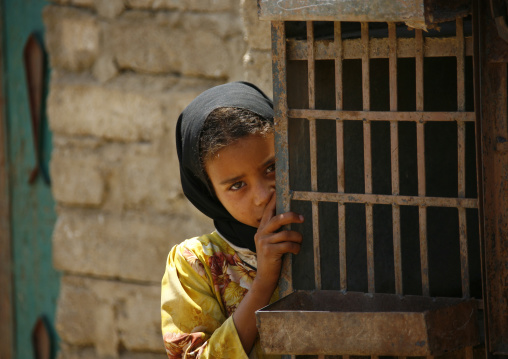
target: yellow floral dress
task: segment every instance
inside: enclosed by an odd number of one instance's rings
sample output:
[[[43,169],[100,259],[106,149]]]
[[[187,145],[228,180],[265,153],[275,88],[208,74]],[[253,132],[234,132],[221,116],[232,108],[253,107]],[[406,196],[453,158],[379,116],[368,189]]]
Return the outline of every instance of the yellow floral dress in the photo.
[[[278,358],[278,356],[269,356],[262,353],[258,339],[249,357],[243,350],[232,316],[237,307],[250,288],[256,273],[256,269],[243,261],[229,243],[224,240],[217,232],[189,239],[174,247],[169,254],[162,283],[161,301],[162,333],[167,354],[170,359],[199,358],[235,359],[248,358]]]

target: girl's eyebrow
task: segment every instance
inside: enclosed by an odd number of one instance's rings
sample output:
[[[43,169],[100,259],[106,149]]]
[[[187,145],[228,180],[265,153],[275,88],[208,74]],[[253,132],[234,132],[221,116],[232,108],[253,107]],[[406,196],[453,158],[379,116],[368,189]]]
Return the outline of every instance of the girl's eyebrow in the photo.
[[[231,184],[229,183],[234,183],[242,179],[245,175],[243,174],[230,178],[226,179],[220,182],[220,185]],[[260,166],[261,168],[265,167],[276,160],[274,155],[267,160]]]
[[[272,162],[276,161],[275,160],[275,156],[273,156],[271,157],[261,165],[261,167],[265,167],[266,166]]]
[[[224,184],[234,183],[238,181],[244,177],[244,175],[242,174],[238,176],[232,178],[226,179],[220,182],[220,185],[226,185]]]

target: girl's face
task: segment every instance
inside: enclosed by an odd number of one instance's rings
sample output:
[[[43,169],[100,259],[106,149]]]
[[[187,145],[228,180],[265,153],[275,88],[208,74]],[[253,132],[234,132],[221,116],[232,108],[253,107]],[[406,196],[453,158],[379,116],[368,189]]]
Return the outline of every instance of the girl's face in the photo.
[[[205,163],[205,168],[217,196],[223,205],[236,220],[253,227],[258,228],[265,208],[275,192],[275,163],[274,140],[273,133],[265,136],[251,135],[241,138],[230,145],[218,151],[216,155]]]

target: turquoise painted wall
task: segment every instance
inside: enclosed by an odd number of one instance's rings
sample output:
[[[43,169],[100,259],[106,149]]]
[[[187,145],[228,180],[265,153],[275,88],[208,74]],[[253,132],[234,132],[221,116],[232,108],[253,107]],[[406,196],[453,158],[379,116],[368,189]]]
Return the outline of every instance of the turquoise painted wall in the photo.
[[[31,130],[29,109],[22,55],[24,45],[29,35],[35,31],[41,40],[44,30],[41,13],[43,8],[49,2],[41,0],[3,0],[4,78],[4,89],[6,97],[6,113],[7,117],[12,227],[15,321],[15,358],[19,359],[32,358],[31,331],[39,315],[45,315],[53,327],[60,279],[60,275],[52,268],[51,237],[56,218],[54,201],[50,189],[39,176],[33,185],[28,184],[29,175],[36,162]],[[46,117],[44,115],[43,144],[44,165],[47,169],[51,148],[51,135],[47,127]]]

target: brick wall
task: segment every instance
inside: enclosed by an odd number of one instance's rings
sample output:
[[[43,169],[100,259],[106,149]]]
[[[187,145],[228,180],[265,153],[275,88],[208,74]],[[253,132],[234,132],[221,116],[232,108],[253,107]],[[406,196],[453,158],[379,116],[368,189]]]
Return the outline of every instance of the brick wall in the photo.
[[[257,21],[256,0],[56,0],[45,9],[46,41],[52,72],[48,102],[48,113],[54,144],[51,162],[52,188],[57,204],[58,217],[53,236],[53,265],[63,273],[56,322],[57,330],[61,339],[59,358],[163,358],[164,352],[160,331],[160,283],[167,254],[173,245],[185,239],[212,230],[212,224],[188,203],[181,192],[174,142],[174,127],[179,113],[200,92],[217,84],[238,80],[253,81],[271,96],[270,24]]]

